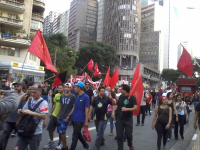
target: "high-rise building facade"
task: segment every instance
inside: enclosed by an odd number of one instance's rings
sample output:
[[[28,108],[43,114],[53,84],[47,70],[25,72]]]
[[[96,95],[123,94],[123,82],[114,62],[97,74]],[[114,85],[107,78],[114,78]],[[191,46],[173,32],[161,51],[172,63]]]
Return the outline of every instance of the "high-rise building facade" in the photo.
[[[108,1],[104,1],[104,20],[103,41],[107,44],[113,45],[117,50],[117,54],[120,60],[119,65],[119,72],[120,80],[124,79],[125,80],[129,81],[132,76],[137,63],[138,63],[139,59],[140,36],[141,10],[141,4],[140,0],[110,0]]]
[[[62,13],[50,11],[48,16],[45,17],[44,22],[43,28],[44,32],[43,33],[44,35],[49,34],[53,33],[52,32],[52,25],[53,21]]]
[[[69,47],[71,47],[78,51],[80,47],[89,44],[90,41],[96,41],[97,29],[97,7],[98,1],[96,0],[73,0],[71,3],[70,9],[69,22],[68,35]]]
[[[35,55],[28,53],[28,49],[30,45],[32,39],[38,29],[43,31],[43,27],[45,4],[45,0],[17,0],[13,1],[5,0],[0,0],[0,36],[1,34],[0,41],[0,78],[2,74],[9,75],[9,79],[10,77],[16,78],[21,72],[22,64],[25,59],[25,63],[23,73],[23,78],[24,78],[32,73],[32,76],[36,75],[34,79],[37,83],[38,79],[39,78],[35,78],[42,74],[44,75],[44,71],[40,71],[45,68],[39,67],[40,63],[40,59],[35,56]]]
[[[163,66],[163,58],[164,52],[163,54],[164,48],[164,30],[163,25],[164,27],[163,21],[163,17],[164,11],[163,6],[162,6],[157,3],[153,3],[155,4],[152,4],[142,8],[141,13],[141,29],[140,48],[140,62],[141,62],[149,66],[150,67],[160,71],[161,72],[162,72]]]
[[[98,5],[98,15],[97,30],[97,41],[103,41],[103,35],[104,21],[104,1],[106,0],[99,0]]]

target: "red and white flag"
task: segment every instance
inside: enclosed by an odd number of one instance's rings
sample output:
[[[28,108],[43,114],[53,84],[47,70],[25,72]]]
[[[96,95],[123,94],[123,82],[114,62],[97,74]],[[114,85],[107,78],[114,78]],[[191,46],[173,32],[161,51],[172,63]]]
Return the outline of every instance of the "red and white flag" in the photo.
[[[95,68],[94,66],[95,69],[94,76],[98,76],[100,72],[99,71],[97,63],[95,63]]]
[[[93,68],[94,64],[93,60],[91,59],[88,63],[87,65],[89,70],[92,72],[93,72]]]

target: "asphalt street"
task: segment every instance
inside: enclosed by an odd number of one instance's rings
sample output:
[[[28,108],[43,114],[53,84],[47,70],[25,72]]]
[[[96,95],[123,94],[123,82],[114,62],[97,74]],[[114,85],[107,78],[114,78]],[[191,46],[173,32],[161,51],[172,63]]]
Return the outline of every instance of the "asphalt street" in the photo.
[[[151,116],[149,115],[148,114],[145,118],[145,122],[144,126],[135,126],[137,120],[137,116],[133,118],[134,122],[133,133],[133,141],[134,149],[137,150],[157,150],[156,141],[157,143],[157,135],[156,131],[151,129],[152,119],[153,119],[154,111],[156,109],[152,109],[152,111]],[[189,126],[185,125],[185,134],[184,132],[185,139],[183,140],[179,139],[178,141],[175,140],[173,135],[171,141],[167,143],[167,147],[166,145],[167,150],[182,150],[187,149],[194,135],[195,131],[193,128],[194,110],[193,110],[190,115],[190,122]],[[114,127],[114,135],[112,136],[108,135],[110,134],[110,126],[108,123],[106,130],[104,134],[105,141],[105,145],[101,147],[101,150],[117,150],[117,142],[114,138],[116,135],[116,130]],[[93,141],[88,144],[90,145],[90,149],[93,150],[96,137],[96,132],[94,122],[91,123],[89,123],[89,128],[92,140]],[[41,141],[39,150],[42,150],[45,145],[49,142],[49,137],[48,132],[45,127],[45,129],[43,129],[42,141]],[[9,140],[7,147],[7,150],[13,150],[17,141],[18,137],[11,137]],[[72,126],[68,126],[67,133],[67,141],[69,148],[71,144],[73,128]],[[79,150],[84,150],[82,145],[79,141],[76,149]],[[58,143],[58,134],[55,130],[54,139],[55,142]],[[127,142],[124,142],[124,150],[129,150],[129,147],[127,146]],[[56,148],[55,147],[50,149],[50,150],[54,150]],[[49,118],[47,118],[47,123],[49,122]]]

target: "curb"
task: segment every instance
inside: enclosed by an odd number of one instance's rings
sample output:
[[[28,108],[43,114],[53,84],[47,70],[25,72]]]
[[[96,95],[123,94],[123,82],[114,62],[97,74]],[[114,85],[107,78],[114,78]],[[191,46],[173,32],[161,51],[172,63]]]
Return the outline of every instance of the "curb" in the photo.
[[[200,150],[200,131],[199,133],[198,128],[194,135],[195,136],[197,136],[196,139],[192,139],[188,147],[187,146],[187,150]]]

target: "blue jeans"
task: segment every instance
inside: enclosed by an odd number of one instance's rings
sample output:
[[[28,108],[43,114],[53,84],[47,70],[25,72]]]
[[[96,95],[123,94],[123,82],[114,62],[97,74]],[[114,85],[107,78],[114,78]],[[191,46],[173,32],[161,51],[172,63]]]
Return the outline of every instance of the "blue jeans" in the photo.
[[[42,98],[48,102],[48,95],[42,95]]]
[[[172,120],[170,124],[170,126],[168,130],[167,136],[168,137],[166,138],[171,140],[172,134],[172,126],[174,119],[174,117],[176,117],[172,112]],[[175,119],[176,121],[176,118]],[[175,125],[175,122],[174,123]]]
[[[105,121],[103,120],[95,120],[95,124],[97,133],[97,137],[95,142],[95,146],[98,150],[100,148],[103,138],[103,133],[104,135],[103,128],[104,130]]]
[[[110,133],[113,133],[114,123],[113,124],[114,121],[112,117],[109,117],[109,119],[108,117],[106,121],[105,119],[104,129],[104,133],[107,125],[108,119],[110,122]]]
[[[92,113],[91,119],[92,121],[95,115],[95,108],[93,108]]]
[[[193,102],[194,108],[196,108],[196,107],[199,102]]]

